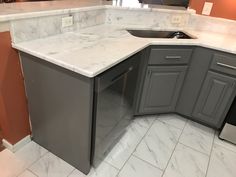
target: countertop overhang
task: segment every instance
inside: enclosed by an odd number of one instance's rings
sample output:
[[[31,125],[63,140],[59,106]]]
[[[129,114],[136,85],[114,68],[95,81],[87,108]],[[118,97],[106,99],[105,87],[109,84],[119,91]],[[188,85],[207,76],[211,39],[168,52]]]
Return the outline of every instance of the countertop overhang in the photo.
[[[236,45],[235,41],[236,37],[232,35],[225,35],[220,33],[216,33],[203,31],[197,31],[185,29],[184,31],[192,35],[197,37],[197,39],[167,39],[141,38],[135,37],[129,34],[126,29],[118,26],[110,25],[99,25],[78,31],[66,33],[45,38],[38,39],[30,41],[12,44],[13,47],[21,51],[57,65],[77,73],[91,78],[96,76],[126,59],[134,54],[151,45],[184,45],[205,47],[230,53],[236,54]]]

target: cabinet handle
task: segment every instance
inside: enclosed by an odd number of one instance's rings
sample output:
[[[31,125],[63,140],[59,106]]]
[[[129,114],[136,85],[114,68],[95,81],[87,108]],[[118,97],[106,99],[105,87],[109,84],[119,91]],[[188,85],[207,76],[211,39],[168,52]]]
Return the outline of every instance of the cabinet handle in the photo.
[[[217,65],[218,65],[222,67],[230,68],[231,69],[236,70],[236,67],[234,66],[233,66],[226,64],[218,62],[217,61]]]
[[[183,57],[179,56],[166,56],[165,59],[181,59]]]

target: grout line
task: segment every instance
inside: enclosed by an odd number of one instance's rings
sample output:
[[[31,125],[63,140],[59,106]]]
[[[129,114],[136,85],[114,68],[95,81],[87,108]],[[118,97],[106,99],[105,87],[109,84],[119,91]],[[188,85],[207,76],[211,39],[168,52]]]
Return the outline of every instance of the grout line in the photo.
[[[179,117],[181,117],[186,120],[184,121],[183,119],[184,122],[184,127],[181,128],[174,125],[166,122],[162,120],[164,119],[163,117],[160,121],[157,117],[157,120],[170,126],[180,130],[184,130],[183,129],[185,126],[185,124],[189,121],[185,118],[181,116]],[[164,114],[164,116],[166,115],[170,116],[169,115],[175,116],[176,115],[180,116],[177,114]],[[176,119],[180,119],[175,117],[174,117]]]
[[[215,146],[216,145],[219,146],[224,149],[230,151],[234,153],[236,153],[236,148],[236,144],[233,144],[224,140],[219,139],[217,133],[220,133],[216,131],[216,136],[215,134],[214,140],[217,138],[221,141],[222,141],[222,144],[220,144],[219,144],[214,141]],[[226,147],[227,145],[232,146],[234,146],[235,148],[235,150],[230,149],[232,148]],[[223,144],[226,144],[226,146],[222,145]]]
[[[208,172],[209,168],[212,155],[213,149],[215,138],[216,131],[214,131],[214,137],[212,143],[210,154],[209,159],[207,166],[205,177],[207,177]]]
[[[32,172],[29,168],[35,164],[41,159],[45,156],[47,156],[45,155],[51,152],[47,151],[46,153],[41,156],[39,157],[41,158],[39,158],[30,164],[26,169]]]
[[[74,168],[67,176],[68,177],[76,170],[78,169]]]
[[[160,168],[145,160],[141,158],[134,154],[131,155],[142,161],[148,164],[157,169],[162,171],[163,173],[163,169]]]
[[[149,131],[153,125],[156,120],[157,120],[156,115],[155,116],[154,114],[155,118],[145,133],[142,137],[139,142],[136,146],[133,151],[130,155],[128,159],[126,160],[124,164],[120,169],[117,175],[115,176],[118,177],[120,173],[129,160],[132,156],[136,149],[142,141]],[[149,117],[148,115],[147,118]],[[153,117],[152,115],[151,117]]]
[[[195,149],[192,147],[181,142],[177,142],[180,144],[190,149],[202,154],[208,156],[209,157],[211,155],[204,152],[198,151],[200,150]]]
[[[30,167],[38,161],[50,151],[46,150],[48,151],[46,152],[42,155],[38,157],[40,158],[38,158],[32,162],[25,168],[23,170],[19,175],[20,175],[26,171],[27,170],[28,170],[37,176],[36,174],[32,172],[29,168]],[[36,143],[41,149],[43,147],[41,146]],[[15,152],[14,155],[16,155]],[[35,142],[34,141],[34,143],[35,143]]]
[[[184,126],[179,136],[175,146],[168,161],[166,166],[163,172],[162,177],[163,177],[171,160],[174,153],[179,142],[180,138],[181,137],[186,126],[188,121],[186,121]]]
[[[105,163],[111,166],[117,170],[120,171],[120,169],[116,167],[112,164],[104,160],[102,160],[101,163]],[[96,169],[96,168],[95,167],[95,169]]]
[[[37,177],[39,177],[39,176],[29,169],[26,169],[29,171]]]

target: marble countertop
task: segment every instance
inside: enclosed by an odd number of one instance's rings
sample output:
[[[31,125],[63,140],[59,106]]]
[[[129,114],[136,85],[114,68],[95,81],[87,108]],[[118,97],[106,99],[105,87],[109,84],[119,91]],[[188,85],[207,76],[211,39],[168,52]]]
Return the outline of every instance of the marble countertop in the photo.
[[[130,35],[122,26],[107,25],[100,25],[74,32],[70,32],[50,37],[14,44],[12,44],[14,48],[50,62],[67,69],[88,77],[94,77],[106,70],[126,59],[130,56],[140,51],[150,45],[189,45],[206,47],[227,52],[236,54],[236,44],[235,42],[236,36],[226,35],[218,33],[206,32],[202,31],[184,30],[186,32],[198,38],[196,39],[168,39],[140,38]]]

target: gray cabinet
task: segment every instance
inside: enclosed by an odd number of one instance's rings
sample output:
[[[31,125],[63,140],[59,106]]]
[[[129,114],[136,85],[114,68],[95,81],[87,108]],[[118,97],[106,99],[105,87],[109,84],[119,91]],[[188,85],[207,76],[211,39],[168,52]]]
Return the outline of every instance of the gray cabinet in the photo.
[[[141,113],[157,113],[174,112],[176,104],[181,87],[184,80],[185,73],[187,66],[149,66],[147,70],[146,78],[145,78],[143,91],[140,104],[140,109],[139,109]]]
[[[221,74],[210,71],[208,71],[207,75],[202,87],[201,91],[193,112],[193,119],[195,119],[202,122],[214,127],[219,128],[220,128],[221,125],[225,117],[226,113],[227,113],[232,102],[234,97],[236,78],[235,78]]]
[[[190,118],[195,107],[195,104],[199,96],[199,93],[208,71],[212,60],[212,56],[214,52],[215,51],[206,48],[196,47],[193,53],[191,62],[188,68],[188,72],[186,75],[185,81],[184,81],[180,96],[176,107],[176,112],[182,115],[184,115]]]

